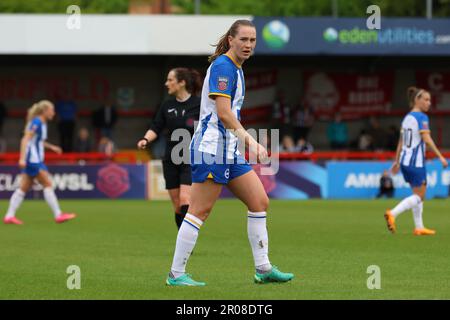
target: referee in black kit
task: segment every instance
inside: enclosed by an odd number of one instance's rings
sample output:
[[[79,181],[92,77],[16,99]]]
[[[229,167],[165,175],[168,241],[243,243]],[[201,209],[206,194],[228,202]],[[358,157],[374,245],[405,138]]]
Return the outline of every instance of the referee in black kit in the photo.
[[[185,129],[189,131],[191,138],[194,132],[194,122],[199,120],[200,104],[200,98],[196,95],[200,92],[202,85],[201,76],[196,70],[185,68],[174,68],[168,73],[165,85],[171,98],[163,102],[155,116],[149,129],[143,138],[139,140],[137,145],[139,149],[144,149],[161,134],[164,128],[167,139],[166,151],[162,162],[164,178],[175,212],[175,219],[178,229],[179,229],[188,210],[190,198],[191,182],[191,167],[189,163],[174,164],[171,158],[172,149],[180,142],[171,140],[172,133],[177,129]]]

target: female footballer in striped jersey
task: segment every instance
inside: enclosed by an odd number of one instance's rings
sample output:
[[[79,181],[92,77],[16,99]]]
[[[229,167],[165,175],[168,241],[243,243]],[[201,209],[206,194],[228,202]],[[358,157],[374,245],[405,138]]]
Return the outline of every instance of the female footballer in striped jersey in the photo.
[[[431,138],[430,132],[429,119],[426,113],[430,109],[431,101],[430,93],[426,90],[414,87],[410,87],[407,92],[409,103],[412,109],[405,117],[402,122],[401,129],[401,133],[396,154],[396,159],[391,169],[395,175],[400,169],[405,180],[409,183],[414,194],[402,200],[394,209],[386,211],[385,216],[388,228],[392,233],[396,233],[396,228],[395,219],[403,212],[412,208],[415,226],[413,235],[434,235],[436,231],[424,227],[422,216],[426,190],[426,169],[425,144],[438,156],[444,168],[448,165],[447,161],[442,155]]]
[[[44,163],[44,149],[46,148],[58,153],[62,152],[61,148],[45,141],[47,138],[47,122],[53,119],[55,114],[54,105],[49,101],[43,100],[33,105],[28,111],[27,120],[24,135],[21,141],[20,152],[19,166],[22,170],[20,182],[20,186],[11,196],[8,210],[4,220],[4,224],[13,224],[20,225],[24,223],[15,217],[17,210],[23,201],[27,192],[31,187],[35,179],[43,186],[43,194],[46,201],[52,210],[54,215],[55,222],[61,223],[75,218],[76,214],[65,213],[61,212],[57,198],[52,187],[47,168]]]
[[[208,216],[221,192],[224,184],[248,207],[248,237],[252,250],[256,271],[254,281],[258,283],[277,282],[287,282],[293,278],[293,274],[281,272],[270,263],[268,255],[268,236],[266,226],[266,212],[269,202],[268,197],[260,180],[252,168],[238,151],[238,141],[243,143],[261,160],[267,159],[267,150],[255,141],[240,123],[240,110],[244,101],[245,89],[244,75],[241,66],[251,56],[256,44],[256,31],[254,26],[249,20],[237,20],[217,44],[215,53],[210,57],[211,64],[207,71],[202,90],[199,124],[191,142],[191,152],[192,184],[190,206],[178,233],[172,267],[165,284],[172,286],[202,286],[206,283],[193,280],[184,270],[194,247],[201,227]]]

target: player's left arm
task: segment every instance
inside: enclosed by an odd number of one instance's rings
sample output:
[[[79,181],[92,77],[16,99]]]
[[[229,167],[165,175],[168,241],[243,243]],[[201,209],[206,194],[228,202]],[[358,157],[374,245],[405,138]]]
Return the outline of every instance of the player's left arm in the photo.
[[[44,146],[45,148],[50,150],[58,154],[62,154],[63,152],[61,148],[61,147],[54,145],[45,141],[44,142]]]
[[[435,144],[432,138],[429,130],[422,130],[421,133],[422,140],[426,143],[429,148],[438,156],[444,168],[446,168],[448,165],[447,160],[443,156]]]

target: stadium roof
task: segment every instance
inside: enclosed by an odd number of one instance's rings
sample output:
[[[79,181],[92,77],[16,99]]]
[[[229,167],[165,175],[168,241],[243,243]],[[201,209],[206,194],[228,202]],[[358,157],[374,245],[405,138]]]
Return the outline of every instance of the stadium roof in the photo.
[[[204,55],[212,53],[214,49],[211,45],[216,43],[218,39],[236,19],[251,19],[251,16],[214,16],[172,15],[83,15],[79,16],[63,15],[0,14],[0,54],[150,54],[173,55]],[[79,18],[79,30],[76,26]]]

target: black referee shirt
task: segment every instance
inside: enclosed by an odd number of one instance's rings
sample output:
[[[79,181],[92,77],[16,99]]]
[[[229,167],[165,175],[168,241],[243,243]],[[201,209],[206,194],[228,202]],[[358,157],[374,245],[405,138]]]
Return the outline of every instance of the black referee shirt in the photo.
[[[170,157],[173,147],[179,143],[179,141],[171,141],[171,137],[174,130],[181,128],[183,128],[189,131],[191,138],[194,132],[194,122],[199,120],[200,106],[200,98],[196,96],[191,96],[189,99],[183,102],[179,102],[174,98],[164,101],[155,115],[149,128],[158,134],[165,133],[167,142],[164,160],[170,160]],[[190,141],[183,141],[183,143],[190,143]]]

